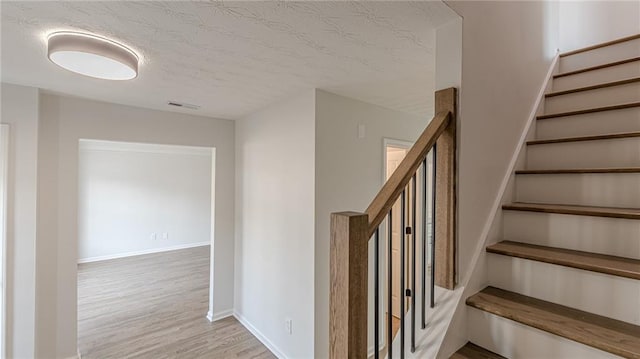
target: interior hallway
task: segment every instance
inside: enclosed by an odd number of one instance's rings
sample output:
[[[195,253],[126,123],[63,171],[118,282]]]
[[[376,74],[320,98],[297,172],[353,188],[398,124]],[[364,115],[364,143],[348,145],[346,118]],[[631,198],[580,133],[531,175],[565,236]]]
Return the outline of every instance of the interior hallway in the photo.
[[[78,346],[83,359],[96,358],[185,358],[275,358],[273,354],[234,318],[230,317],[211,323],[205,318],[208,308],[210,246],[83,264],[78,265]]]

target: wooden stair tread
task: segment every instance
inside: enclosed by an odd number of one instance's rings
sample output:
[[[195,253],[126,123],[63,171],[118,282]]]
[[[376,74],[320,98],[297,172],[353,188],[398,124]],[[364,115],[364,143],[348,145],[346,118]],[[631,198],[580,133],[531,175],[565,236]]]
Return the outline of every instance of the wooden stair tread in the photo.
[[[618,61],[612,62],[599,65],[585,68],[568,72],[558,74],[553,76],[554,79],[578,74],[587,72],[616,66],[634,62],[640,61],[640,57],[636,57]]]
[[[633,35],[606,42],[586,47],[560,54],[560,57],[564,57],[573,55],[609,46],[637,39],[640,39],[640,34],[635,34],[637,35]]]
[[[547,204],[539,204],[515,202],[507,205],[503,205],[503,210],[528,211],[533,212],[576,215],[602,217],[630,219],[640,219],[640,209],[615,208],[611,207],[601,207],[583,206],[569,205]]]
[[[543,174],[604,174],[613,173],[617,174],[624,173],[640,173],[640,167],[618,167],[616,168],[594,168],[572,169],[559,169],[537,170],[517,170],[515,173],[518,175]]]
[[[545,94],[545,98],[549,98],[563,95],[594,90],[599,89],[624,85],[633,83],[640,82],[640,77],[631,78],[617,81],[602,83],[596,85],[581,87],[576,88],[568,90],[553,92]]]
[[[548,263],[613,275],[640,280],[640,260],[607,255],[593,253],[559,248],[550,247],[509,241],[504,241],[487,247],[487,252],[498,254]]]
[[[541,330],[608,352],[628,358],[640,359],[640,326],[635,325],[616,320],[530,297],[492,287],[488,287],[468,298],[466,304],[470,306],[526,325]]]
[[[538,140],[528,141],[526,145],[532,145],[551,144],[555,143],[578,142],[588,141],[603,140],[616,139],[631,138],[640,137],[640,132],[626,132],[622,133],[618,133],[602,135],[586,136],[572,137],[552,139],[542,140]]]
[[[541,115],[536,117],[537,120],[542,120],[554,118],[572,116],[593,113],[608,111],[618,110],[632,108],[636,107],[640,107],[640,102],[631,102],[633,103],[622,104],[607,106],[593,108],[581,110],[564,112],[560,113],[550,114]]]
[[[466,344],[450,357],[450,359],[506,359],[506,358],[493,352],[487,350],[481,347],[470,342],[467,342]]]

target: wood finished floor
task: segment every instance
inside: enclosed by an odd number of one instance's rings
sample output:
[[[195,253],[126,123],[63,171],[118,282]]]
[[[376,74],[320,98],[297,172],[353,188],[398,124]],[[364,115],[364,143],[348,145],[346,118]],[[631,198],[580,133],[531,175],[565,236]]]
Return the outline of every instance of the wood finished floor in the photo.
[[[227,318],[211,323],[205,318],[208,308],[209,264],[210,246],[195,248],[78,265],[78,346],[83,359],[134,358],[151,358],[155,359],[172,358],[276,358],[273,354],[233,317]]]

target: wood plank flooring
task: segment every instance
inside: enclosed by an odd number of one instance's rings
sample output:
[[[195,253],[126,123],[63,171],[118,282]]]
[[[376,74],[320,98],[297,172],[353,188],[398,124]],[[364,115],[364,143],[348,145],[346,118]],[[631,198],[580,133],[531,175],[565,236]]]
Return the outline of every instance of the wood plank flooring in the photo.
[[[276,358],[273,354],[234,318],[230,317],[211,323],[205,318],[208,308],[209,266],[210,246],[201,247],[78,265],[78,346],[83,359],[100,358],[151,358],[155,359],[172,358]]]

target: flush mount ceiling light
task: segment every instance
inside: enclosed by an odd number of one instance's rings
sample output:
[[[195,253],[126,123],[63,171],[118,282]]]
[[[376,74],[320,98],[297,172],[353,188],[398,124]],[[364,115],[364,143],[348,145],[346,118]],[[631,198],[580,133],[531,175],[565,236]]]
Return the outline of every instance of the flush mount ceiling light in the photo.
[[[134,52],[123,45],[104,38],[89,34],[74,32],[56,32],[49,35],[47,39],[48,45],[48,58],[54,63],[61,67],[70,71],[95,78],[113,80],[127,80],[135,78],[138,73],[139,58]]]

